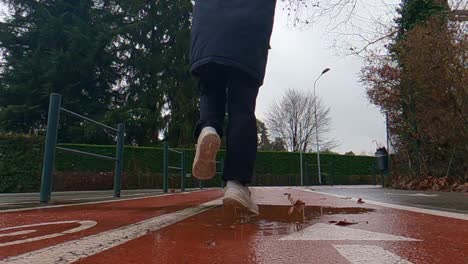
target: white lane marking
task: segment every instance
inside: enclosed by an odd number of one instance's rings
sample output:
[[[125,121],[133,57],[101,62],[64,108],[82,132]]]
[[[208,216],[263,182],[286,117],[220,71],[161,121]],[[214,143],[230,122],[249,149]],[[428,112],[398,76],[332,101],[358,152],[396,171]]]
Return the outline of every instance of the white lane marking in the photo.
[[[68,234],[79,232],[93,227],[97,224],[95,221],[88,221],[90,220],[82,221],[78,221],[64,221],[56,222],[42,223],[26,225],[11,227],[0,229],[0,231],[12,230],[17,229],[31,227],[43,226],[50,225],[56,225],[72,223],[77,223],[81,226],[74,228],[70,229],[62,232],[51,234],[35,237],[24,239],[12,241],[8,242],[0,243],[0,247],[4,247],[8,246],[15,245],[32,242],[47,239],[58,237],[63,235]]]
[[[151,195],[155,193],[153,193],[138,193],[134,194],[126,194],[123,196],[128,197],[136,196]],[[189,191],[188,193],[190,193]]]
[[[4,237],[15,236],[27,234],[32,233],[37,231],[35,230],[24,230],[22,231],[14,232],[12,233],[0,234],[0,237]]]
[[[438,194],[426,194],[422,193],[410,194],[392,193],[385,193],[388,195],[405,196],[423,197],[437,197],[440,195]]]
[[[313,188],[317,190],[326,189],[383,189],[381,185],[337,185],[329,186],[323,185],[321,186],[310,186]]]
[[[85,200],[102,199],[113,198],[113,196],[97,196],[95,197],[86,197],[78,198],[68,199],[70,200],[77,201],[81,200]],[[142,196],[153,194],[154,196],[154,193],[144,193],[140,194],[130,194],[122,195],[125,197]]]
[[[422,241],[415,239],[411,238],[364,230],[321,223],[319,223],[308,227],[298,232],[293,233],[282,238],[279,240],[286,240],[319,241],[325,240],[330,241]]]
[[[56,205],[46,206],[27,208],[14,209],[0,210],[0,214],[2,213],[17,212],[33,210],[39,210],[56,208],[67,207],[68,207],[97,204],[108,203],[112,203],[124,201],[128,201],[142,199],[147,199],[151,198],[169,196],[179,194],[177,193],[168,193],[164,194],[158,194],[150,196],[141,197],[127,198],[123,198],[114,200],[100,201],[82,203],[72,204]],[[184,193],[178,193],[181,194],[187,194],[208,191],[214,189],[204,189],[206,190],[202,190],[188,191]]]
[[[89,197],[77,198],[69,199],[74,201],[77,200],[87,200],[100,199],[113,198],[113,196],[102,196],[98,197]]]
[[[415,207],[407,206],[400,205],[374,201],[365,199],[365,203],[396,209],[426,214],[432,215],[463,220],[468,220],[468,214],[455,213],[451,212],[441,211],[436,210],[419,208]],[[304,191],[340,198],[347,198],[347,196],[332,194],[324,192],[313,191],[305,188],[300,188]],[[353,198],[350,200],[356,201],[359,199],[357,198]]]
[[[140,237],[151,231],[155,231],[173,224],[203,212],[211,209],[221,204],[221,199],[208,202],[207,203],[164,215],[159,216],[134,224],[71,241],[27,253],[17,256],[4,259],[0,264],[22,264],[26,263],[43,264],[60,264],[71,263],[83,258],[91,256]]]
[[[412,263],[389,251],[377,246],[367,245],[334,245],[335,249],[352,264],[366,264],[370,263],[375,264],[412,264]]]
[[[28,201],[26,202],[14,202],[4,203],[0,203],[0,206],[10,205],[14,205],[27,204],[32,204],[36,203],[32,201]]]

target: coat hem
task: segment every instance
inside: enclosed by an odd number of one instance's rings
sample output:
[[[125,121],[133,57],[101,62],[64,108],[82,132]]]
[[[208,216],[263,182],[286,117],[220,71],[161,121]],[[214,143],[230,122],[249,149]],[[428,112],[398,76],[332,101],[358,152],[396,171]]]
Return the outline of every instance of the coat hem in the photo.
[[[263,77],[256,71],[240,63],[230,59],[224,57],[214,56],[210,56],[198,60],[192,63],[190,69],[191,73],[197,76],[197,68],[198,68],[204,65],[211,63],[219,64],[230,67],[234,67],[243,71],[247,73],[257,80],[262,84],[263,83],[264,75]]]

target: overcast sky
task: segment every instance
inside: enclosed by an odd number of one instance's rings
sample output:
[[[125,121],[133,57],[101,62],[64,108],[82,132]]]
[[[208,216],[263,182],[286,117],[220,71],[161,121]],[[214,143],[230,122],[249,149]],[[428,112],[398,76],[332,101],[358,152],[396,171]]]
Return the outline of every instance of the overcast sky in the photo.
[[[375,145],[371,141],[385,142],[385,121],[383,116],[376,107],[370,104],[365,95],[365,87],[359,83],[358,75],[363,65],[362,59],[350,56],[337,56],[337,51],[330,48],[334,37],[327,33],[324,26],[316,24],[307,28],[298,29],[288,25],[287,13],[281,9],[282,1],[278,0],[276,15],[272,38],[266,77],[257,101],[257,115],[259,119],[263,120],[270,104],[275,100],[279,99],[288,88],[307,90],[313,91],[313,82],[324,68],[330,67],[331,71],[324,75],[318,83],[317,94],[331,110],[332,130],[331,137],[339,141],[340,145],[334,150],[341,153],[352,151],[357,154],[364,152],[370,154],[375,151]],[[379,17],[379,13],[388,20],[392,17],[392,11],[399,0],[366,0],[364,8],[360,10],[358,15],[365,17]],[[0,10],[5,12],[5,6],[0,5]]]
[[[288,88],[313,91],[313,83],[323,69],[328,67],[332,70],[323,76],[317,84],[317,94],[331,110],[332,127],[333,131],[330,136],[336,138],[340,144],[336,151],[342,153],[349,151],[359,154],[364,151],[372,154],[375,150],[375,145],[371,141],[375,140],[384,143],[386,139],[385,119],[378,109],[370,103],[366,97],[365,88],[359,81],[359,73],[364,64],[362,59],[354,56],[338,56],[336,50],[330,48],[333,36],[327,35],[322,26],[313,26],[305,30],[296,29],[287,23],[287,15],[280,7],[280,0],[277,9],[274,28],[273,32],[265,82],[259,94],[256,113],[259,119],[263,120],[270,104],[281,97]]]

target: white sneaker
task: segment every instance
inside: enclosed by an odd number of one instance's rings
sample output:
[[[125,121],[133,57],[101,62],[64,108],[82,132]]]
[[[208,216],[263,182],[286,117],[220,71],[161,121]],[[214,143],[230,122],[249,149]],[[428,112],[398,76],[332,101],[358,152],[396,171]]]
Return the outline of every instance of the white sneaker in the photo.
[[[232,208],[235,212],[252,214],[259,215],[259,210],[257,204],[254,203],[251,198],[251,193],[248,187],[242,185],[236,181],[228,181],[226,187],[223,200],[223,205],[228,208]]]
[[[192,171],[192,175],[196,178],[200,180],[208,180],[214,177],[216,173],[216,155],[219,150],[221,144],[221,140],[216,131],[213,127],[206,127],[202,129],[202,130],[197,143],[196,149],[196,153],[193,164]]]

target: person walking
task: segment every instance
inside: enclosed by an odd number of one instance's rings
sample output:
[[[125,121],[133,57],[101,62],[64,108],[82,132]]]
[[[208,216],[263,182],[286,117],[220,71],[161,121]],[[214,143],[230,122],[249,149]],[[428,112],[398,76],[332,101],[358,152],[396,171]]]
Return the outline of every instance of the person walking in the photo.
[[[194,135],[197,142],[195,159],[193,164],[192,173],[195,178],[202,180],[211,179],[216,173],[216,155],[220,147],[222,137],[226,136],[226,151],[224,171],[222,176],[226,184],[223,202],[224,206],[249,213],[258,214],[258,207],[252,200],[248,185],[252,180],[257,149],[257,132],[255,110],[257,96],[260,87],[263,83],[275,13],[276,0],[195,0],[191,33],[190,70],[198,79],[200,94],[200,118],[196,126]],[[227,109],[228,121],[225,136],[223,128]]]

